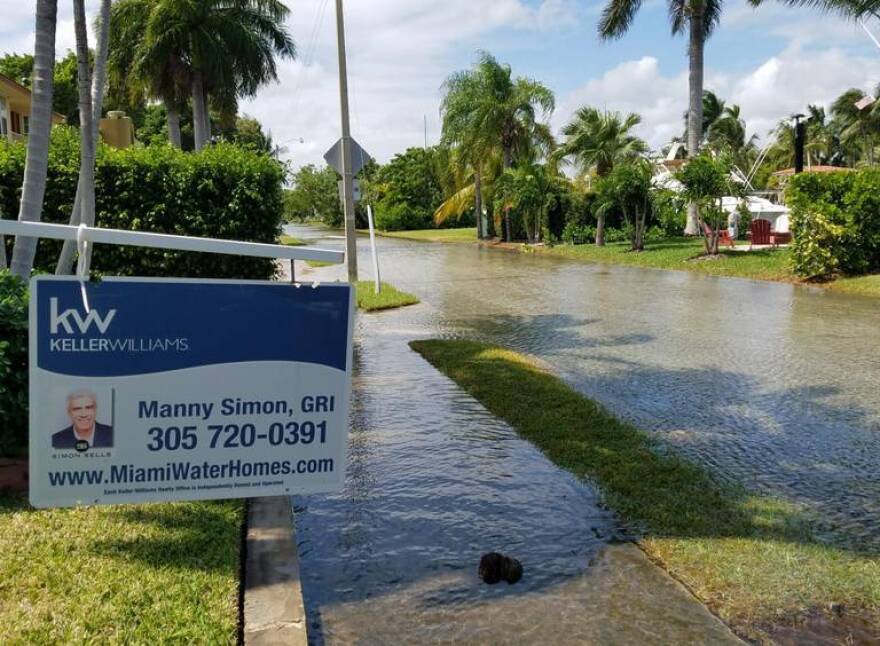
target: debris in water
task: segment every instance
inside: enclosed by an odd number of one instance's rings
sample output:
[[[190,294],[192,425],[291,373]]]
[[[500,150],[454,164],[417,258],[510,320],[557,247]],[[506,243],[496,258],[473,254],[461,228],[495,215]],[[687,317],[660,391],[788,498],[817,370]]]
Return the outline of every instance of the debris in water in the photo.
[[[488,584],[494,584],[504,580],[511,584],[515,583],[521,579],[523,572],[523,568],[521,564],[517,559],[495,552],[490,552],[482,556],[478,570],[478,574],[481,579]]]

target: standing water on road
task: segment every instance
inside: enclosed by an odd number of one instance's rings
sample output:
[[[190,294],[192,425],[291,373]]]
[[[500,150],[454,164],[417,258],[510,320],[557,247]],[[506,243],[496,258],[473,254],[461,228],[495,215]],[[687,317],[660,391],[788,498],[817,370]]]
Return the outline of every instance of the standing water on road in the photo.
[[[355,390],[347,488],[341,495],[298,497],[297,536],[302,552],[304,590],[312,624],[328,638],[377,634],[371,626],[387,613],[398,612],[397,626],[418,625],[428,639],[482,639],[520,617],[546,638],[586,630],[597,607],[585,613],[588,563],[614,533],[612,518],[597,508],[595,491],[555,467],[407,348],[412,338],[465,336],[493,342],[541,357],[574,387],[711,470],[717,476],[804,505],[828,540],[880,551],[880,307],[875,300],[788,285],[709,277],[695,274],[587,264],[467,246],[426,244],[380,239],[383,278],[423,299],[421,306],[357,318]],[[526,578],[508,590],[474,584],[479,554],[496,548],[524,561]],[[368,276],[368,245],[361,241],[361,277]],[[308,276],[341,277],[339,268],[327,268]],[[307,238],[316,233],[297,228],[295,234]]]

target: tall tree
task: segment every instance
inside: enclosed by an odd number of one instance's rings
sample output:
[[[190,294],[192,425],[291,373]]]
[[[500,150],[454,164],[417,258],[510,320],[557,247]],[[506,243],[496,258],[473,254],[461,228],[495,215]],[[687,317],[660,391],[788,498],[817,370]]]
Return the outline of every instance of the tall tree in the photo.
[[[40,221],[46,185],[50,133],[52,120],[53,77],[55,57],[55,38],[57,15],[57,0],[36,0],[35,47],[30,121],[24,177],[18,220],[23,221]],[[36,237],[16,237],[11,266],[12,273],[27,280],[33,267],[37,241]]]
[[[111,0],[101,0],[101,9],[96,25],[98,34],[94,59],[94,73],[90,84],[89,57],[84,7],[78,7],[75,13],[77,45],[77,55],[79,60],[78,85],[80,108],[81,138],[81,165],[74,205],[69,224],[74,225],[82,223],[92,227],[95,222],[95,161],[107,74]],[[62,275],[72,273],[75,245],[73,241],[67,240],[63,244],[55,274]]]
[[[641,122],[641,117],[633,112],[624,116],[616,112],[601,111],[591,106],[584,106],[577,111],[573,118],[563,129],[564,141],[557,151],[558,156],[572,159],[583,174],[592,173],[601,178],[607,176],[618,162],[636,158],[648,151],[647,143],[630,132]],[[600,211],[597,215],[596,245],[604,246],[605,211]]]
[[[842,93],[832,104],[832,117],[839,132],[842,143],[851,150],[859,151],[857,155],[852,155],[873,166],[874,160],[874,149],[880,135],[880,110],[870,104],[870,100],[877,101],[874,96],[866,96],[861,90],[853,88]],[[869,105],[860,107],[862,99],[868,99]]]
[[[291,12],[280,0],[203,0],[199,2],[182,2],[178,0],[154,0],[143,36],[139,43],[135,59],[136,68],[143,70],[146,78],[161,76],[171,63],[178,60],[183,64],[188,75],[192,103],[196,150],[200,150],[208,140],[209,130],[207,93],[211,91],[223,99],[233,96],[252,96],[261,85],[277,79],[276,56],[294,58],[295,46],[283,22]]]
[[[182,52],[170,52],[165,60],[143,60],[139,58],[151,13],[157,5],[158,0],[120,0],[112,5],[108,67],[108,73],[112,86],[124,88],[129,102],[136,103],[146,98],[160,100],[165,108],[164,114],[167,120],[168,139],[173,146],[181,148],[180,113],[187,106],[189,90],[189,74]]]
[[[673,36],[688,31],[689,89],[689,101],[687,130],[688,134],[687,146],[690,158],[696,156],[699,152],[702,139],[704,55],[705,43],[719,22],[722,8],[722,0],[666,0]],[[642,0],[609,0],[602,14],[599,24],[599,34],[603,39],[620,38],[629,29],[638,10],[642,4]],[[688,217],[685,233],[689,235],[699,234],[698,216],[695,202],[691,201],[688,207]]]
[[[475,179],[478,222],[482,210],[481,199],[482,171],[494,148],[500,151],[503,169],[509,168],[519,157],[532,156],[536,148],[549,152],[552,142],[550,130],[540,119],[550,115],[555,107],[553,92],[537,81],[524,77],[513,78],[510,66],[501,64],[489,53],[481,51],[474,69],[454,73],[444,84],[445,93],[441,108],[443,116],[443,143],[460,147],[467,153],[460,157],[473,166]],[[508,220],[506,237],[509,242],[510,233]]]

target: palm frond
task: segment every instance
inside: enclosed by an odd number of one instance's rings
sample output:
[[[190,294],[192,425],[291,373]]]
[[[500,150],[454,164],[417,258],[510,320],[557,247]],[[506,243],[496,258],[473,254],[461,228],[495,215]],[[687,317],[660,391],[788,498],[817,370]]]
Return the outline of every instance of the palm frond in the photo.
[[[434,213],[434,218],[435,224],[440,225],[448,219],[462,216],[464,212],[473,207],[475,196],[475,185],[471,183],[455,193],[441,204]]]

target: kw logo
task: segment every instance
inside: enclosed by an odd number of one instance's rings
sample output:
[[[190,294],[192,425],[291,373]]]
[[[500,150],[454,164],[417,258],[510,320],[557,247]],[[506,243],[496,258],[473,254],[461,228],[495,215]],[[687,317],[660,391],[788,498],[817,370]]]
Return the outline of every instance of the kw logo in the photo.
[[[103,318],[96,310],[92,310],[83,318],[76,309],[68,309],[58,314],[58,298],[50,298],[50,334],[59,334],[59,326],[68,334],[74,333],[71,321],[75,324],[81,334],[86,334],[94,323],[101,334],[105,334],[116,313],[117,309],[111,309]]]

